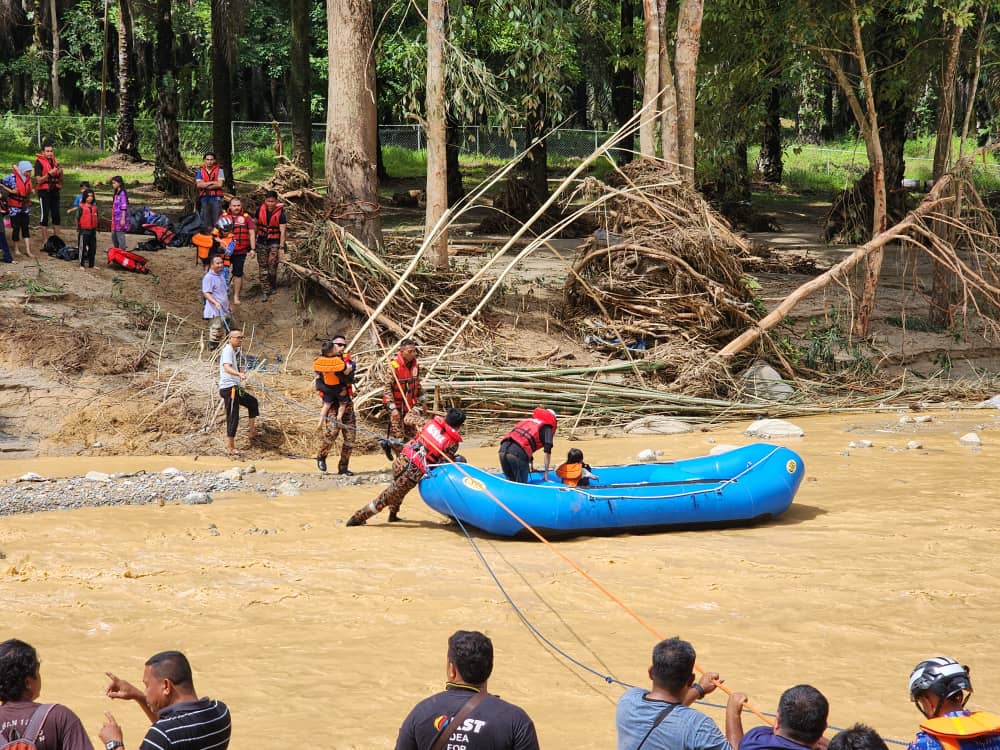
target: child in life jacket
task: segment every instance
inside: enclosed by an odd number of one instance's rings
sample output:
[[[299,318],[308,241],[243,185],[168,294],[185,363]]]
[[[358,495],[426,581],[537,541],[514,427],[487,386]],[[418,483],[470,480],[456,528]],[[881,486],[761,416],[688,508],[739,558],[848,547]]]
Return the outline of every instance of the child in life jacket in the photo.
[[[79,251],[80,269],[88,267],[94,269],[97,247],[97,232],[99,224],[99,219],[95,193],[91,190],[86,190],[83,199],[78,207],[79,213],[77,217],[77,222],[80,244]]]
[[[315,387],[323,402],[318,427],[322,430],[334,403],[338,406],[335,419],[337,423],[342,423],[350,397],[350,384],[353,380],[354,364],[344,349],[346,341],[337,340],[324,343],[321,349],[321,356],[314,360],[313,367],[316,376]]]
[[[584,456],[580,449],[573,448],[568,451],[567,460],[556,469],[556,475],[568,486],[589,487],[591,480],[599,481],[599,478],[591,472],[591,466],[583,462]]]
[[[231,280],[231,261],[235,248],[235,241],[233,231],[234,226],[230,217],[224,215],[219,218],[212,233],[215,242],[209,256],[222,254],[224,261],[223,275],[228,286]]]

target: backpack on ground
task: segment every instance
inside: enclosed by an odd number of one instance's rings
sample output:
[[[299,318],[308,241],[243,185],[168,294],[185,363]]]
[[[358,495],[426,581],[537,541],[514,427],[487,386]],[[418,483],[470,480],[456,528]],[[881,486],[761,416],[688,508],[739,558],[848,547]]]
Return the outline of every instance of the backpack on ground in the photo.
[[[22,737],[15,739],[9,739],[1,732],[0,739],[5,744],[0,745],[0,750],[37,750],[37,742],[43,725],[50,711],[54,708],[55,704],[41,704],[34,711]]]
[[[149,273],[147,266],[148,260],[144,257],[121,248],[113,247],[108,250],[107,258],[108,260],[108,265],[117,265],[124,269],[141,273]]]
[[[147,232],[152,234],[162,243],[160,249],[166,246],[175,239],[175,233],[171,227],[153,223],[147,223],[142,226]]]
[[[158,239],[154,237],[138,244],[135,250],[142,252],[155,252],[164,249],[166,246]]]
[[[61,260],[70,261],[75,261],[79,259],[79,249],[75,246],[64,246],[55,253],[53,257]]]
[[[67,245],[60,237],[53,235],[47,239],[42,248],[44,252],[50,255],[55,255]]]

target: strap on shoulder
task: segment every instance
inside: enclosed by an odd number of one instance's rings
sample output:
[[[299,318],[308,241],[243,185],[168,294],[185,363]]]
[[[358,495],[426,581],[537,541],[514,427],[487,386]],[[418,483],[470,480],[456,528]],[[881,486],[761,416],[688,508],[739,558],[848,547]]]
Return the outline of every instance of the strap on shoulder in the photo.
[[[439,732],[429,750],[441,750],[447,739],[451,734],[453,729],[458,727],[469,715],[489,694],[484,691],[480,691],[465,702],[460,710]]]
[[[651,734],[674,709],[681,704],[671,703],[664,709],[660,713],[641,741],[636,747],[635,750],[640,750],[646,742]]]
[[[23,737],[33,743],[37,743],[38,738],[42,727],[50,711],[54,708],[55,704],[41,704],[35,710],[32,715]]]

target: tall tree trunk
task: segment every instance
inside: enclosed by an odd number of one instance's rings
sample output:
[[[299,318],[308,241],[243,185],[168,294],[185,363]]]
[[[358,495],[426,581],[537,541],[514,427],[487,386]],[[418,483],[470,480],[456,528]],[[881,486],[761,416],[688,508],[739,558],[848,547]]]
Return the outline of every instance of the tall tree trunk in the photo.
[[[643,157],[651,158],[656,156],[655,139],[655,127],[658,117],[660,70],[660,23],[657,0],[643,0],[644,18],[644,35],[645,43],[642,112],[639,125],[640,153]]]
[[[184,195],[190,193],[190,185],[182,185],[167,173],[168,168],[180,171],[186,170],[179,146],[177,81],[175,77],[177,62],[174,45],[175,41],[172,20],[171,0],[156,0],[154,24],[156,32],[155,60],[156,98],[157,107],[155,117],[157,132],[154,174],[154,183],[157,188],[166,192]]]
[[[957,73],[963,30],[961,26],[953,25],[947,38],[947,46],[939,81],[938,113],[932,177],[935,182],[950,168],[952,143],[954,128],[955,94]],[[953,277],[947,266],[936,260],[933,264],[933,276],[929,315],[930,323],[945,327],[950,321],[953,298]],[[950,242],[953,234],[948,224],[935,221],[935,232]]]
[[[232,162],[233,145],[232,140],[233,101],[233,87],[236,47],[234,36],[237,33],[231,24],[236,11],[228,0],[211,0],[211,18],[212,40],[211,60],[212,80],[211,84],[213,145],[217,160],[224,172],[227,186],[230,192],[235,192]]]
[[[289,81],[289,89],[288,93],[292,135],[292,161],[301,169],[313,177],[312,148],[311,83],[310,52],[311,48],[310,31],[311,25],[309,16],[310,4],[307,0],[289,0],[290,12],[291,38]]]
[[[762,175],[765,182],[773,184],[780,184],[783,176],[783,162],[780,115],[781,89],[777,86],[772,86],[769,94],[767,112],[765,118],[761,148],[758,159],[757,169]]]
[[[635,73],[623,62],[631,58],[632,48],[632,30],[634,19],[634,9],[633,0],[620,0],[620,32],[622,40],[619,68],[614,72],[612,98],[615,117],[620,127],[633,116],[635,95]],[[621,141],[619,150],[615,152],[617,160],[621,163],[627,163],[632,160],[634,147],[634,132],[629,132]]]
[[[448,234],[445,228],[438,225],[447,208],[447,148],[444,56],[446,13],[446,0],[428,0],[427,31],[427,56],[425,110],[426,114],[427,155],[425,237],[431,240],[426,256],[429,263],[438,268],[446,268],[448,263]]]
[[[697,75],[697,64],[700,47],[700,38],[704,0],[682,0],[679,11],[675,59],[675,81],[677,92],[677,121],[679,162],[681,167],[680,174],[682,181],[693,187],[695,183],[695,118]]]
[[[136,104],[134,78],[134,36],[131,0],[119,0],[118,5],[119,13],[118,36],[118,76],[119,118],[117,131],[113,147],[114,152],[126,156],[135,161],[141,161],[138,145],[139,139],[135,126]]]
[[[44,57],[44,48],[43,29],[45,5],[43,0],[33,0],[33,39],[32,46],[40,58]],[[39,110],[44,106],[46,99],[43,78],[34,78],[32,89],[32,109]]]
[[[327,124],[325,159],[329,201],[340,224],[351,230],[360,240],[373,249],[382,246],[382,233],[378,202],[376,165],[377,135],[374,61],[370,56],[373,40],[372,9],[371,0],[327,0],[328,48],[337,52],[329,57]]]
[[[659,28],[659,87],[660,91],[659,114],[662,156],[671,172],[676,172],[679,159],[677,135],[677,102],[672,61],[668,45],[666,21],[666,0],[658,0]]]
[[[52,107],[54,111],[58,111],[61,106],[61,94],[59,74],[59,64],[61,53],[60,31],[57,10],[57,0],[50,0],[50,8],[52,40],[51,81],[51,95]]]
[[[547,142],[544,137],[547,131],[546,114],[543,98],[537,109],[528,110],[526,121],[526,131],[528,143],[532,144],[525,158],[524,163],[532,193],[532,205],[536,207],[541,205],[548,197],[547,168]]]

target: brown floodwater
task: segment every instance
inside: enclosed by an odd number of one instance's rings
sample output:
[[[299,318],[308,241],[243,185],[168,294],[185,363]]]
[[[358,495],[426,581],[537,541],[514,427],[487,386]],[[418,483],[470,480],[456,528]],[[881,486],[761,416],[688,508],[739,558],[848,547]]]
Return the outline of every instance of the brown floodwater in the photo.
[[[543,748],[614,748],[614,705],[621,691],[554,654],[526,629],[478,560],[465,537],[411,494],[402,508],[406,523],[387,525],[381,517],[360,528],[344,528],[343,520],[378,490],[369,486],[342,488],[274,499],[245,495],[217,496],[215,504],[93,508],[0,518],[0,583],[6,622],[2,637],[20,637],[38,647],[42,661],[43,699],[71,705],[95,738],[107,708],[124,724],[127,746],[136,747],[147,724],[137,707],[104,698],[105,670],[139,682],[144,659],[160,649],[181,648],[193,662],[197,691],[227,701],[234,715],[233,749],[266,749],[297,745],[336,748],[391,747],[400,723],[414,702],[443,687],[446,637],[456,629],[481,629],[493,638],[497,655],[490,690],[526,708],[535,720]],[[792,509],[776,522],[749,528],[575,539],[557,546],[666,636],[679,635],[695,643],[701,667],[722,673],[728,687],[749,693],[755,705],[772,712],[783,688],[807,681],[831,699],[831,724],[869,723],[891,738],[910,738],[919,717],[905,690],[910,668],[927,655],[948,654],[972,666],[973,707],[1000,709],[1000,649],[996,649],[1000,510],[1000,422],[995,411],[934,412],[934,422],[900,426],[898,412],[798,419],[807,436],[782,442],[802,453],[807,474]],[[538,542],[479,539],[481,551],[517,604],[547,639],[601,673],[644,686],[654,637]],[[687,435],[630,437],[577,443],[592,464],[623,462],[645,448],[664,450],[666,458],[701,455],[715,443],[743,444],[742,424]],[[132,457],[0,461],[0,479],[32,470],[50,476],[100,471],[224,468],[225,459]],[[311,461],[256,462],[259,470],[310,470]],[[466,451],[473,463],[496,466],[494,447]],[[975,427],[984,441],[978,451],[959,445],[958,438]],[[384,457],[358,456],[352,469],[384,469]],[[847,450],[850,440],[872,439],[872,448]],[[721,709],[706,709],[721,724]],[[904,450],[916,438],[924,448]],[[557,438],[557,454],[570,446]]]

